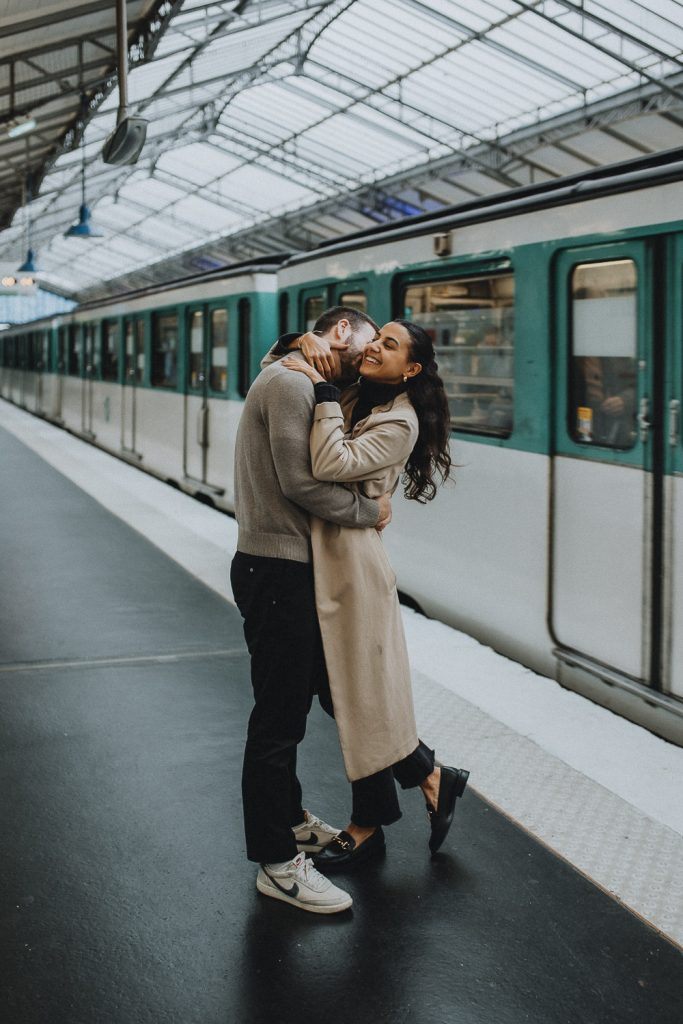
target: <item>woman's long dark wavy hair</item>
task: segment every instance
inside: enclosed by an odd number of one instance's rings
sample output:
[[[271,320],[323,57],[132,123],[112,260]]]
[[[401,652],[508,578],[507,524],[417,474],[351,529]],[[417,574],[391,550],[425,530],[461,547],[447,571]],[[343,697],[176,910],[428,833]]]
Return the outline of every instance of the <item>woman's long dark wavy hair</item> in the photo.
[[[421,372],[407,381],[406,391],[417,414],[419,426],[418,438],[405,467],[403,478],[405,497],[425,504],[436,496],[437,476],[443,484],[451,473],[451,460],[449,452],[450,412],[443,382],[439,375],[432,341],[429,335],[421,326],[404,319],[394,320],[409,333],[411,346],[410,358],[422,366]]]

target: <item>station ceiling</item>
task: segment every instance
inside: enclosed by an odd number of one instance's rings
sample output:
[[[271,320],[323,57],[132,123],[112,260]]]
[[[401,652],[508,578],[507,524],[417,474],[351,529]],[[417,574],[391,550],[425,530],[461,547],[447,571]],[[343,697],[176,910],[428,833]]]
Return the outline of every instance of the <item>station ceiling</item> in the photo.
[[[676,0],[466,0],[246,0],[128,3],[130,26],[129,107],[150,121],[146,144],[136,166],[116,167],[103,164],[100,151],[116,120],[114,2],[68,3],[0,0],[0,149],[0,215],[8,226],[0,233],[0,260],[24,260],[28,231],[47,285],[86,297],[109,294],[252,257],[309,248],[326,239],[465,200],[683,145],[683,3]],[[77,219],[84,159],[86,194],[100,238],[63,238],[64,231]],[[39,122],[35,132],[10,140],[6,128],[18,110]],[[21,203],[21,183],[34,182],[31,204]],[[14,111],[8,102],[14,82]]]

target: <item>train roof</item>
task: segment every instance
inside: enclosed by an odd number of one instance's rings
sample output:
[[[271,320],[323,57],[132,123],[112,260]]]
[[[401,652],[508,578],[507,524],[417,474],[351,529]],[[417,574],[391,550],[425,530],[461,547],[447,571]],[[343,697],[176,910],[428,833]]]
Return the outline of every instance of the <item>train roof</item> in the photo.
[[[654,185],[683,180],[683,148],[678,148],[638,158],[540,184],[521,187],[491,196],[482,197],[457,204],[435,213],[423,214],[403,220],[399,223],[385,224],[321,243],[314,249],[292,255],[287,259],[285,266],[298,264],[327,256],[331,253],[370,246],[376,243],[402,239],[427,232],[445,231],[456,226],[512,216],[520,213],[550,208],[568,203],[636,190]]]

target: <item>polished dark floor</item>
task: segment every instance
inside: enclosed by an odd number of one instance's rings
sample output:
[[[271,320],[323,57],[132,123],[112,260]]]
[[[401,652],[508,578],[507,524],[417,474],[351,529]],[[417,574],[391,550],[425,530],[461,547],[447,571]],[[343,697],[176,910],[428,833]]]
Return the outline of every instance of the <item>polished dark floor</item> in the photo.
[[[0,1020],[5,1024],[521,1024],[681,1024],[683,1000],[683,957],[678,950],[469,792],[465,794],[446,851],[429,860],[427,819],[415,793],[405,796],[403,820],[389,830],[387,860],[345,880],[355,899],[353,911],[330,918],[308,915],[255,893],[255,868],[244,860],[239,788],[242,741],[250,703],[248,666],[237,612],[7,434],[0,430]],[[300,757],[307,804],[329,820],[345,825],[348,800],[333,724],[316,708]]]

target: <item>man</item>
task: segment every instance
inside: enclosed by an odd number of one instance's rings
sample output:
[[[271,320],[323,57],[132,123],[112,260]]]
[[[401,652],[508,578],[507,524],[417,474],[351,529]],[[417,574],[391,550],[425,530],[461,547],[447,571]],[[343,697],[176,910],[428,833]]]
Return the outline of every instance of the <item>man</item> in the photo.
[[[331,705],[316,609],[310,550],[309,513],[347,527],[381,529],[391,517],[388,494],[375,501],[338,485],[316,481],[310,469],[309,440],[315,396],[306,378],[276,362],[266,367],[253,383],[246,398],[237,435],[235,458],[235,509],[239,528],[237,550],[231,569],[232,592],[244,620],[245,637],[251,657],[251,673],[255,704],[249,722],[242,778],[243,807],[248,858],[260,863],[256,887],[263,893],[316,913],[333,913],[350,908],[352,898],[316,871],[305,852],[319,852],[339,832],[303,809],[301,787],[296,775],[296,747],[303,738],[314,692],[318,692],[322,705]],[[321,316],[313,328],[338,349],[346,374],[356,373],[362,349],[375,335],[378,327],[364,314],[346,307],[335,307]]]

